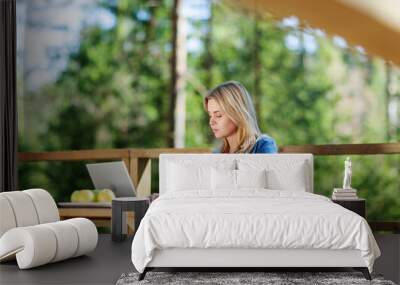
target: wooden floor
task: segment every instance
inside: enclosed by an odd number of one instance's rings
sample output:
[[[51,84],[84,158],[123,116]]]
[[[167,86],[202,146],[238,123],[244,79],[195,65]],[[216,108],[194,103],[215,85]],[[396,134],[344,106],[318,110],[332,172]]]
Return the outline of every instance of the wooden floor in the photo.
[[[109,234],[100,234],[99,238],[99,242],[96,250],[87,256],[83,256],[27,270],[19,270],[15,262],[11,262],[0,264],[0,285],[19,284],[115,284],[121,274],[125,272],[130,272],[135,271],[130,259],[131,239],[121,242],[112,242]],[[391,280],[398,284],[400,283],[400,234],[394,235],[375,235],[383,256],[376,260],[374,272],[380,273],[384,275],[385,279]]]

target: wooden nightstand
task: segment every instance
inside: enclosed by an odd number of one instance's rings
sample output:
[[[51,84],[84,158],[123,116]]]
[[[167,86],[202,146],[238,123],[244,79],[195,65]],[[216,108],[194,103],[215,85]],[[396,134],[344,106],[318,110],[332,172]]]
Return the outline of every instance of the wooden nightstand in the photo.
[[[121,241],[125,239],[129,234],[133,233],[132,228],[134,227],[135,233],[149,206],[150,202],[150,198],[130,197],[118,197],[112,200],[112,225],[111,229],[113,241]]]
[[[350,200],[336,200],[332,199],[333,202],[338,204],[347,209],[352,211],[356,213],[364,218],[366,217],[366,203],[365,199],[359,198],[358,199]]]

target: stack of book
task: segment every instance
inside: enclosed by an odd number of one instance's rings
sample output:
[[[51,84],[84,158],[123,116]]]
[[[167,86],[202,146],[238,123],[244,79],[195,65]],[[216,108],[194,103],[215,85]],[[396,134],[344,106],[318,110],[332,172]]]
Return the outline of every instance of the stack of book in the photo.
[[[333,194],[332,195],[332,199],[337,200],[351,200],[358,199],[357,194],[357,190],[352,188],[353,189],[346,189],[338,188],[334,188]]]

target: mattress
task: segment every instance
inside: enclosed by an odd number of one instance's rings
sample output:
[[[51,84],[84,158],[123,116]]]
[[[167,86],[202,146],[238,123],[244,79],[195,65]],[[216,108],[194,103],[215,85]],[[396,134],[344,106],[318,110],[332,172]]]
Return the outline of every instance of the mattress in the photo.
[[[360,216],[334,203],[327,197],[307,192],[255,188],[236,191],[223,191],[213,192],[190,190],[177,192],[171,191],[164,194],[152,203],[145,216],[142,220],[133,240],[131,256],[133,265],[141,273],[153,258],[156,250],[179,248],[180,249],[244,249],[308,249],[359,250],[364,261],[370,272],[372,271],[374,260],[380,256],[380,252],[367,221]]]

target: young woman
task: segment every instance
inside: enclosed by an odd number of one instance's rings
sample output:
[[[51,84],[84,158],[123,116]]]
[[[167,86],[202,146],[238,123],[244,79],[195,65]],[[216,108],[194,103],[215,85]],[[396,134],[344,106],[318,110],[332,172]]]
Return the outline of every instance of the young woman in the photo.
[[[277,153],[278,150],[277,145],[273,138],[265,134],[261,134],[258,124],[252,100],[249,94],[242,84],[236,81],[228,81],[211,90],[204,100],[204,108],[208,113],[210,118],[209,123],[214,135],[218,139],[222,139],[222,147],[219,149],[214,149],[212,153]]]

